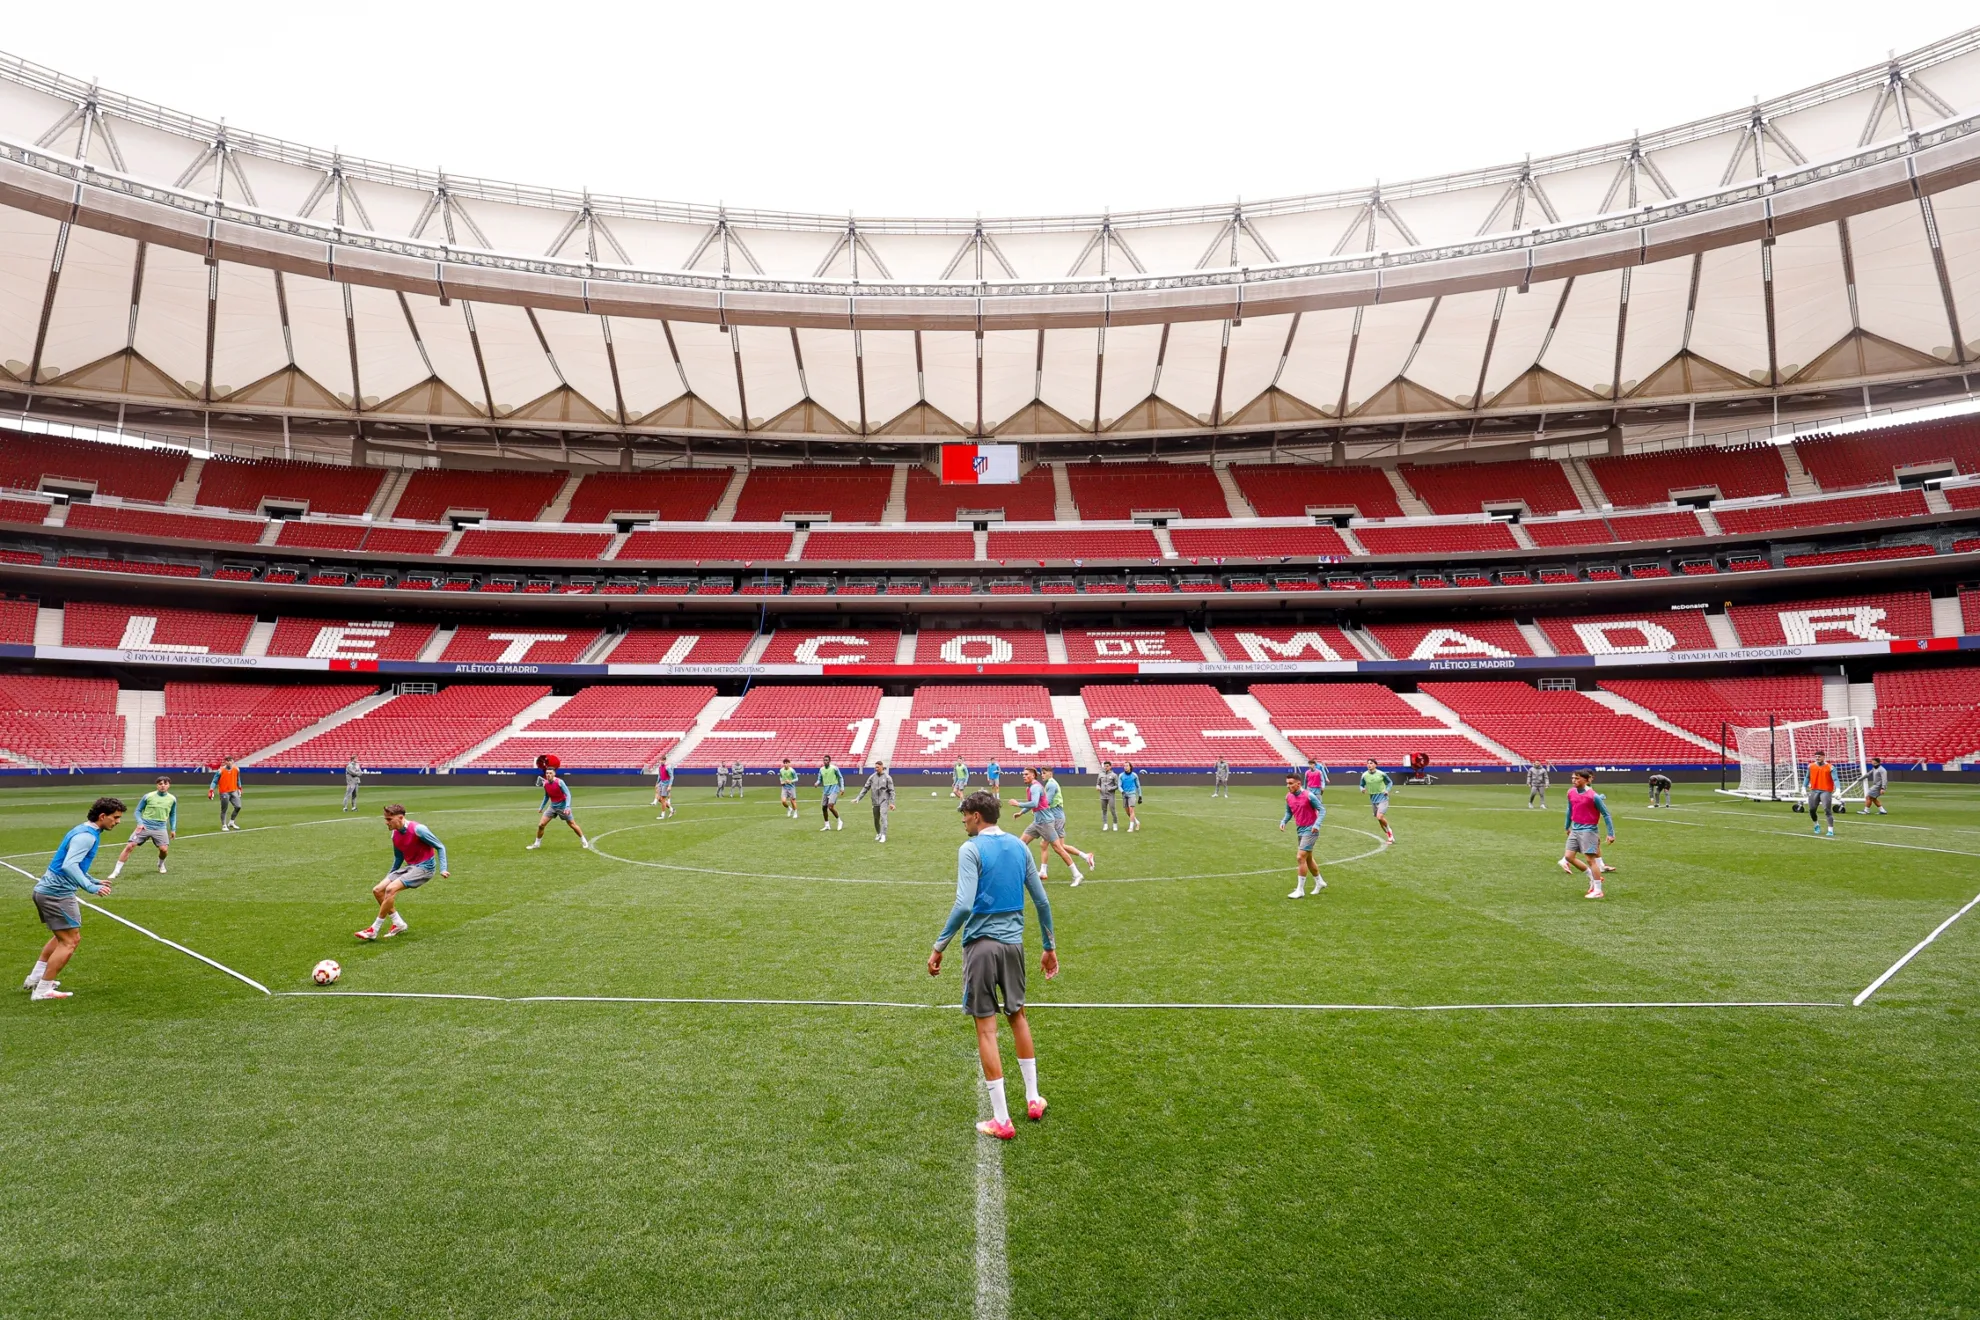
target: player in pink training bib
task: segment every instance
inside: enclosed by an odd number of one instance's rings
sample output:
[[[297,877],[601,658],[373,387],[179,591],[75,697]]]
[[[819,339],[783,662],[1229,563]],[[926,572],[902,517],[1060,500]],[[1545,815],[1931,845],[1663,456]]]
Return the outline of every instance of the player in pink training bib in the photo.
[[[1578,770],[1572,774],[1572,786],[1567,793],[1566,832],[1566,852],[1560,862],[1561,868],[1571,874],[1576,870],[1587,871],[1590,886],[1583,897],[1590,899],[1604,898],[1601,855],[1601,832],[1606,832],[1607,842],[1615,843],[1614,823],[1603,795],[1592,788],[1592,771]]]

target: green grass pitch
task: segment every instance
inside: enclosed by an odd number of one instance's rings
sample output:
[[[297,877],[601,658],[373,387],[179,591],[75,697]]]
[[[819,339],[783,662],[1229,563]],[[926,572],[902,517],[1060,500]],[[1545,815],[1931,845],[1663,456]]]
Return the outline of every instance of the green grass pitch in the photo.
[[[949,794],[907,789],[884,848],[859,806],[842,832],[819,834],[814,789],[794,822],[759,788],[740,803],[684,790],[677,819],[656,823],[647,788],[578,789],[579,813],[608,855],[584,854],[561,825],[532,853],[533,790],[442,781],[366,791],[361,814],[340,816],[338,788],[273,787],[250,781],[243,832],[221,836],[195,790],[166,877],[141,853],[105,907],[284,992],[269,998],[95,913],[64,983],[74,1000],[0,1008],[0,1152],[9,1204],[0,1238],[0,1315],[27,1317],[1210,1316],[1974,1316],[1980,1224],[1973,1137],[1980,1128],[1980,912],[1954,925],[1861,1008],[1847,1002],[1980,889],[1980,798],[1951,786],[1898,786],[1890,818],[1849,817],[1834,841],[1809,838],[1805,817],[1680,785],[1676,810],[1647,812],[1637,782],[1607,784],[1621,829],[1607,901],[1557,871],[1560,806],[1525,811],[1523,789],[1448,785],[1398,794],[1395,848],[1380,850],[1362,798],[1336,787],[1320,845],[1330,889],[1291,903],[1292,847],[1274,790],[1153,786],[1140,834],[1099,833],[1089,789],[1071,790],[1073,839],[1101,857],[1085,886],[1051,882],[1064,974],[1030,982],[1049,1119],[994,1147],[973,1133],[981,1092],[954,963],[932,983],[922,963],[951,898],[959,827]],[[448,842],[453,875],[405,899],[409,936],[370,946],[352,940],[391,854],[376,810],[390,791]],[[6,791],[0,848],[32,872],[93,793],[60,785]],[[306,980],[322,957],[341,960],[344,992],[873,1002],[867,1006],[331,998]],[[1082,1005],[1487,1005],[1800,1000],[1813,1007],[1464,1008],[1433,1012]],[[19,876],[0,931],[20,975],[42,938]]]

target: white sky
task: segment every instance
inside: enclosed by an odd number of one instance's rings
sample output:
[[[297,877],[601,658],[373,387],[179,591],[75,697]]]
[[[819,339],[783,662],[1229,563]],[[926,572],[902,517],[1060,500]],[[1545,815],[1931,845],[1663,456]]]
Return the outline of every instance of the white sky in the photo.
[[[1258,198],[1437,173],[1589,145],[1713,113],[1836,75],[1950,34],[1977,20],[1971,1],[1916,0],[1894,7],[1812,0],[1792,6],[1670,0],[1650,6],[1571,3],[1363,5],[1259,2],[1088,4],[1073,0],[1012,0],[986,5],[860,1],[837,5],[768,0],[656,5],[623,2],[431,4],[351,0],[328,7],[239,0],[109,2],[86,7],[21,5],[9,12],[0,43],[9,52],[142,98],[265,133],[384,160],[497,178],[670,199],[862,214],[1019,214]]]

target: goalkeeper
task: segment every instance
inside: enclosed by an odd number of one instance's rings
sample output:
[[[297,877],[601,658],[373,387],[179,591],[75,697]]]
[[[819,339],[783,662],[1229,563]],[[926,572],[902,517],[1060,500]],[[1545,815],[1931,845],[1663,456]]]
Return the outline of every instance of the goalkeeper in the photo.
[[[1806,808],[1813,824],[1813,832],[1818,835],[1824,835],[1824,820],[1816,819],[1819,811],[1826,820],[1826,837],[1833,837],[1835,833],[1833,826],[1835,810],[1836,784],[1834,770],[1823,753],[1817,751],[1807,769],[1806,786]]]

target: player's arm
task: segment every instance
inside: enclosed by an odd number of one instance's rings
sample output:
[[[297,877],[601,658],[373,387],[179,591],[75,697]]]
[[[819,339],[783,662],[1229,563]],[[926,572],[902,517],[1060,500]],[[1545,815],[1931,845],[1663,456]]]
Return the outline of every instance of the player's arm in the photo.
[[[1614,822],[1607,805],[1605,795],[1599,793],[1594,796],[1602,820],[1604,824],[1607,837],[1610,842],[1615,841],[1615,831]]]
[[[980,860],[977,849],[966,843],[959,849],[956,899],[934,944],[928,962],[930,976],[939,975],[944,950],[962,927],[974,905],[980,877]]]
[[[1035,861],[1026,851],[1025,889],[1030,894],[1034,907],[1038,913],[1043,949],[1040,966],[1047,979],[1055,978],[1059,970],[1050,905],[1042,882],[1039,878]]]
[[[177,826],[177,804],[176,795],[171,799],[168,821],[168,834],[176,834]]]
[[[436,852],[436,863],[439,873],[444,876],[448,874],[447,852],[444,843],[423,824],[416,824],[415,829],[416,835],[432,846]]]
[[[80,835],[72,841],[61,862],[60,873],[84,890],[93,894],[104,892],[106,887],[93,880],[83,868],[82,860],[88,850],[88,840]]]

